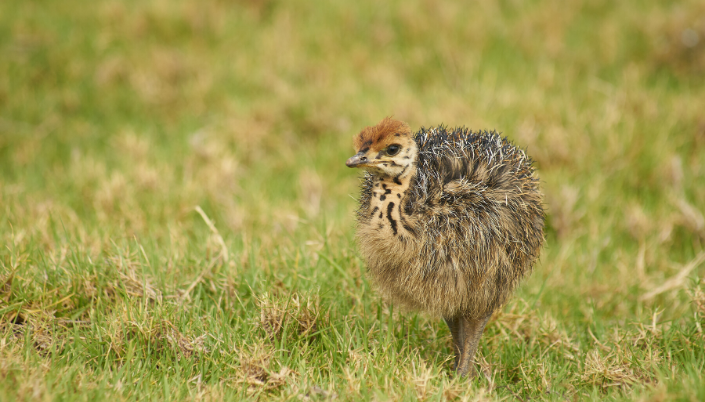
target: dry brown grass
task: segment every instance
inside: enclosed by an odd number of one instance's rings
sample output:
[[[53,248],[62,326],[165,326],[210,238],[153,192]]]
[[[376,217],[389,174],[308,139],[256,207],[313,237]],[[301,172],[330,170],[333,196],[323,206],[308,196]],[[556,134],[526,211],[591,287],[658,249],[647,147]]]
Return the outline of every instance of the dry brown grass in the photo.
[[[320,328],[320,320],[327,321],[327,313],[321,312],[320,301],[316,296],[311,295],[289,294],[288,295],[280,294],[277,298],[265,293],[258,296],[256,303],[260,310],[259,325],[271,340],[281,339],[284,330],[295,330],[299,336],[304,337],[315,334]]]

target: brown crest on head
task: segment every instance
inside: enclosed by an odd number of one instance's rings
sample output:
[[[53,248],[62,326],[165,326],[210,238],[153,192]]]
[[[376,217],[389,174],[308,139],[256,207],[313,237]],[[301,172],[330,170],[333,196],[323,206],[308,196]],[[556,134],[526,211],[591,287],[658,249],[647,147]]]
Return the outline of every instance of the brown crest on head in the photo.
[[[366,152],[370,148],[376,151],[384,148],[388,145],[399,140],[402,137],[410,137],[411,131],[409,125],[401,121],[387,117],[375,126],[367,127],[360,132],[354,139],[355,152]]]

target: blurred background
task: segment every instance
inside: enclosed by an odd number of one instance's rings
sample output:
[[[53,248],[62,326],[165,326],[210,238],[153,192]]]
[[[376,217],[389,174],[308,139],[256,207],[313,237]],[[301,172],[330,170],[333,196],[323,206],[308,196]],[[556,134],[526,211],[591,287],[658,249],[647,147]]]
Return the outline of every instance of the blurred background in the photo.
[[[25,0],[0,2],[0,230],[2,275],[25,269],[26,300],[43,300],[43,291],[76,282],[80,274],[42,278],[46,266],[60,266],[64,254],[97,261],[121,247],[138,244],[152,263],[142,271],[168,292],[188,287],[201,271],[191,267],[219,252],[223,240],[231,255],[221,274],[234,280],[255,269],[265,273],[262,290],[278,280],[297,290],[333,282],[336,270],[318,263],[321,252],[360,279],[365,268],[356,256],[353,234],[359,172],[344,167],[352,151],[352,135],[390,115],[408,122],[413,129],[441,124],[500,131],[534,158],[546,197],[547,242],[540,265],[519,293],[564,322],[625,324],[632,320],[675,320],[692,316],[690,288],[702,278],[705,224],[705,1],[512,0],[488,2],[391,1],[376,2],[244,0],[48,1]],[[313,282],[293,286],[291,268],[298,255],[307,256]],[[200,206],[217,229],[217,237],[193,207]],[[265,262],[253,265],[253,254]]]
[[[705,130],[705,6],[702,2],[516,1],[464,3],[426,1],[377,3],[246,1],[108,1],[6,2],[0,14],[0,176],[3,230],[33,237],[47,232],[48,217],[62,221],[67,233],[78,234],[97,252],[110,236],[167,239],[170,226],[202,225],[192,207],[200,204],[229,237],[249,233],[265,241],[292,241],[284,233],[324,221],[349,241],[352,230],[358,172],[343,167],[352,149],[351,138],[364,127],[392,114],[415,128],[440,124],[501,131],[534,158],[547,195],[549,242],[546,255],[558,254],[568,244],[591,248],[581,265],[595,268],[603,249],[634,253],[646,245],[648,265],[682,262],[702,249],[703,234]],[[39,236],[51,248],[52,238]]]

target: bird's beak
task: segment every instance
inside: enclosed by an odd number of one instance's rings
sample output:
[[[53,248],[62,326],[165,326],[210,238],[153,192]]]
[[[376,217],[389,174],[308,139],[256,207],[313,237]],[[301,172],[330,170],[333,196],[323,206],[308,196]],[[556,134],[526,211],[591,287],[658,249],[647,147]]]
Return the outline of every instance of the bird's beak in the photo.
[[[356,167],[361,167],[366,166],[369,162],[368,158],[366,157],[366,153],[361,151],[362,152],[359,152],[355,155],[349,158],[346,162],[346,166],[353,168]]]

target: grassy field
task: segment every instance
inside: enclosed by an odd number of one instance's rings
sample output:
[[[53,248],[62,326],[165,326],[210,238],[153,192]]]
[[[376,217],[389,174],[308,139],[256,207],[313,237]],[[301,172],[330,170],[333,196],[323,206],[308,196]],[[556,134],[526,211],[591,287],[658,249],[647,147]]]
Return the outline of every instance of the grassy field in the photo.
[[[0,400],[301,400],[705,400],[705,217],[705,3],[699,0],[607,0],[460,2],[410,1],[373,2],[245,0],[49,1],[0,1]],[[535,272],[488,326],[479,351],[480,377],[473,381],[452,376],[450,333],[441,320],[395,310],[375,295],[355,246],[353,225],[359,173],[343,166],[352,151],[352,135],[388,115],[407,121],[413,128],[441,124],[499,130],[534,157],[547,201],[547,243]]]

